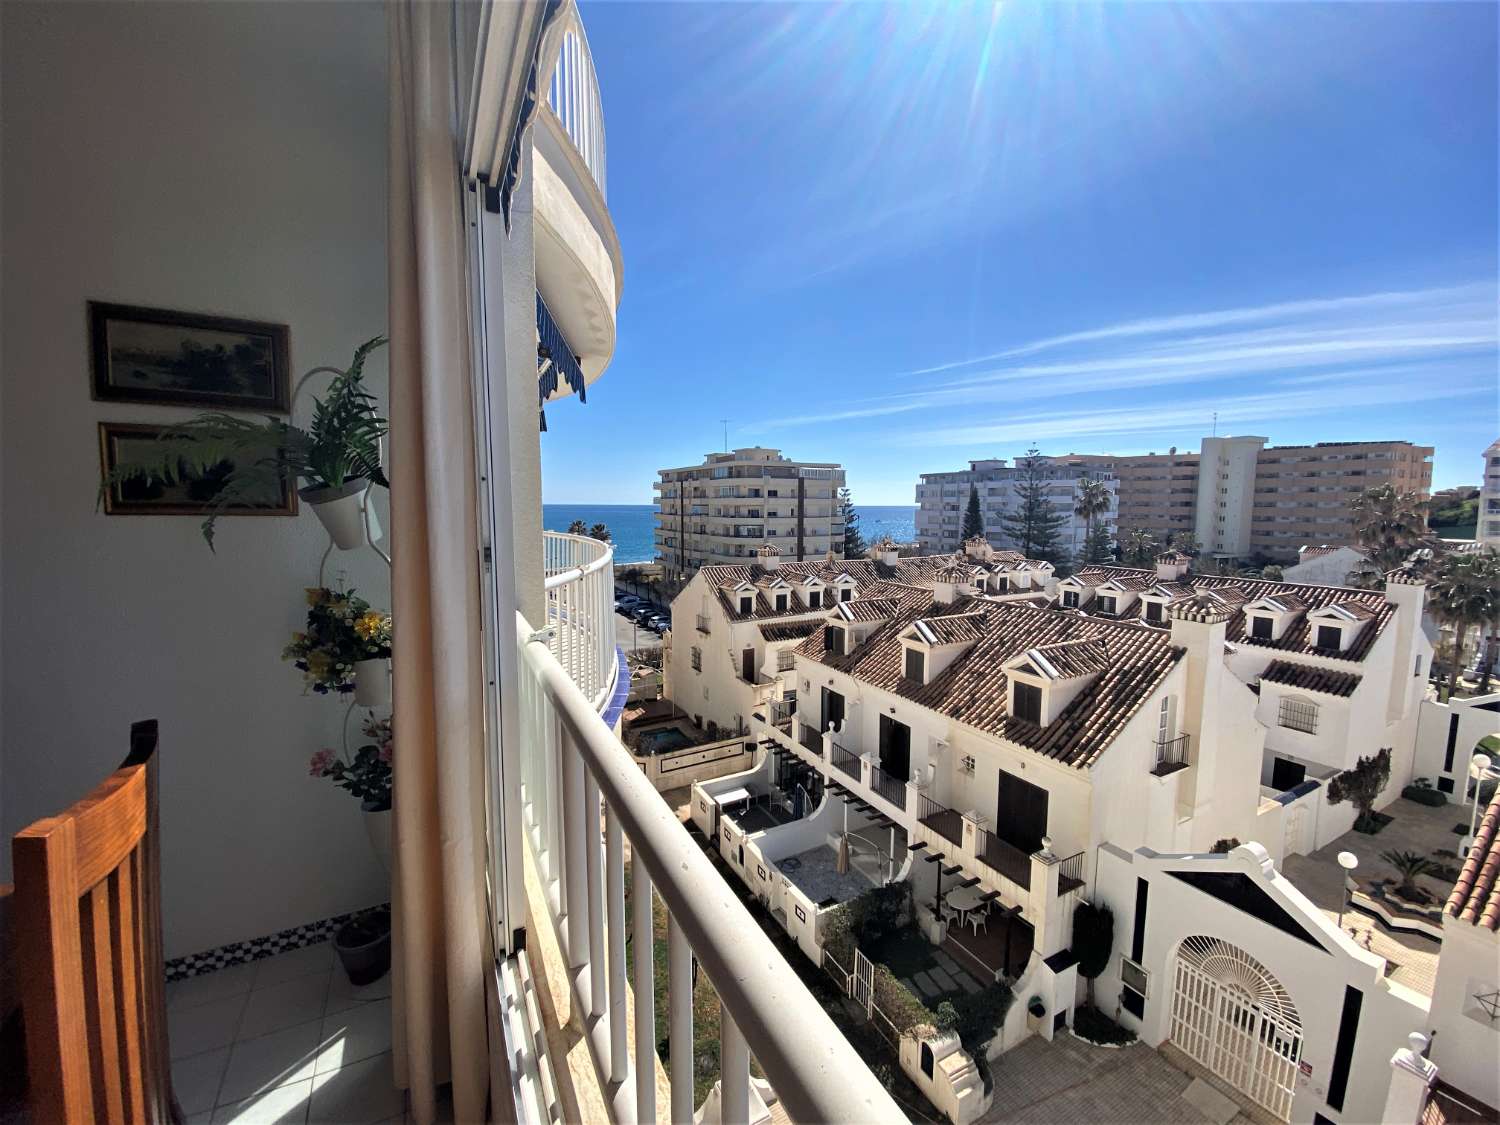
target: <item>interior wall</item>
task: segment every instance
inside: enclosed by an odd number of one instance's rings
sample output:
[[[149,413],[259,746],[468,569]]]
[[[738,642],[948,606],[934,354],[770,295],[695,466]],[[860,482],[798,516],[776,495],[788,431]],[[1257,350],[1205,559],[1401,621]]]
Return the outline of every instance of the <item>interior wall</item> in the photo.
[[[3,3],[3,381],[0,554],[5,560],[0,640],[6,749],[1,826],[6,835],[69,804],[120,764],[132,719],[160,719],[164,904],[168,957],[204,949],[383,901],[388,894],[354,798],[306,772],[309,755],[338,741],[345,706],[334,697],[303,695],[300,676],[279,654],[306,615],[303,588],[315,584],[326,538],[314,516],[221,519],[215,555],[203,545],[196,517],[107,516],[96,510],[99,420],[170,422],[191,417],[190,409],[91,401],[84,302],[93,299],[238,316],[290,325],[292,372],[346,362],[356,344],[386,330],[386,138],[385,15],[378,3]],[[330,567],[382,608],[390,604],[386,566],[367,551],[335,554]],[[384,355],[372,364],[373,386],[384,400]]]

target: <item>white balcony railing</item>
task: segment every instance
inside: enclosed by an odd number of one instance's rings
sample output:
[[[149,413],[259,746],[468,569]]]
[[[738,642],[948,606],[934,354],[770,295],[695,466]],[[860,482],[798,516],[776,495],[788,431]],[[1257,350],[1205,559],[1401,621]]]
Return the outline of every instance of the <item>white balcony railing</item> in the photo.
[[[657,1121],[653,887],[667,908],[668,1029],[672,1068],[670,1121],[694,1120],[693,964],[696,959],[721,1001],[720,1061],[722,1122],[751,1121],[750,1059],[753,1054],[793,1122],[905,1121],[889,1095],[753,919],[551,651],[518,614],[520,687],[521,803],[526,833],[569,976],[585,1040],[616,1121]],[[631,926],[635,1034],[629,1036],[626,927]],[[632,921],[626,922],[624,858],[626,840],[631,850]],[[533,917],[542,922],[541,904],[533,903]]]
[[[543,533],[548,646],[569,677],[597,709],[603,708],[615,686],[618,665],[616,654],[612,545],[585,536],[547,531]]]
[[[547,104],[559,120],[592,177],[602,197],[606,196],[605,138],[602,107],[597,77],[588,44],[580,23],[575,22],[564,31],[558,59],[547,92]]]

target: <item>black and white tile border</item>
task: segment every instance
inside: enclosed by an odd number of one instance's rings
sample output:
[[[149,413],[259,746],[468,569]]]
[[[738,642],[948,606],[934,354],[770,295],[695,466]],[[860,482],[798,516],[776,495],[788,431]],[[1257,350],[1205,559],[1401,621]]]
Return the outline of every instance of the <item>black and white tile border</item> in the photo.
[[[251,962],[332,939],[337,929],[356,915],[348,913],[286,929],[270,935],[232,943],[205,951],[167,960],[165,965],[167,981],[183,980],[220,970],[237,964]]]

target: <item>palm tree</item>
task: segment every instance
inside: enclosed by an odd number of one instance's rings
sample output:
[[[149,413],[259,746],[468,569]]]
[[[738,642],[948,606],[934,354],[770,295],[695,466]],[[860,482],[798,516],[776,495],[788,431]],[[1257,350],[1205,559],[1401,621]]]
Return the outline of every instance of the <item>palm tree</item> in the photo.
[[[1381,853],[1380,858],[1395,868],[1401,880],[1397,890],[1400,895],[1409,901],[1420,902],[1427,900],[1427,893],[1415,882],[1418,877],[1432,870],[1434,865],[1428,858],[1417,852],[1391,849]]]
[[[1450,698],[1462,662],[1466,639],[1471,628],[1494,628],[1500,624],[1500,554],[1486,550],[1468,554],[1450,553],[1443,557],[1429,585],[1429,606],[1438,621],[1453,627],[1456,635],[1453,658],[1449,671],[1449,693]],[[1482,673],[1481,693],[1488,690],[1490,671],[1487,663]]]
[[[1127,560],[1137,566],[1144,567],[1150,565],[1156,553],[1157,543],[1150,531],[1143,528],[1134,528],[1128,532],[1124,545],[1124,555]]]
[[[567,530],[567,534],[587,535],[587,524],[581,519],[575,519],[570,524]]]
[[[1087,539],[1093,536],[1096,518],[1111,509],[1113,498],[1105,482],[1084,476],[1077,481],[1074,510],[1075,514],[1086,521]],[[1086,559],[1092,562],[1104,561],[1099,559]]]
[[[1357,541],[1374,564],[1383,572],[1400,565],[1427,535],[1426,515],[1421,497],[1414,491],[1400,492],[1388,483],[1361,492],[1350,504],[1350,513]]]

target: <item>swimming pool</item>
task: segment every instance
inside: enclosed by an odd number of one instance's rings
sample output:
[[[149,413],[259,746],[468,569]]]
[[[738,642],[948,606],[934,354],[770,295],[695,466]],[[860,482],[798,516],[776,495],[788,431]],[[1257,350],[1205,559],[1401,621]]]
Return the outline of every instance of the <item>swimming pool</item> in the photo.
[[[641,732],[637,737],[637,752],[643,755],[661,754],[692,745],[693,741],[686,733],[674,726]]]

